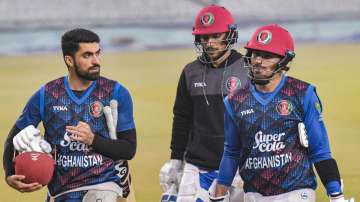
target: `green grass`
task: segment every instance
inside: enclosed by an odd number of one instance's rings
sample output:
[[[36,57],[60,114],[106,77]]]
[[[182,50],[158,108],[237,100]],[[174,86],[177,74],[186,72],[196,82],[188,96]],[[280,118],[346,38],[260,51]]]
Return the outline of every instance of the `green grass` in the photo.
[[[171,51],[137,52],[133,53],[111,53],[103,55],[102,74],[118,81],[126,86],[131,92],[134,104],[135,119],[138,135],[138,148],[136,156],[130,165],[132,170],[137,202],[158,202],[161,193],[159,183],[158,175],[160,167],[169,157],[170,151],[169,147],[171,134],[172,110],[178,77],[184,65],[195,57],[194,50],[175,50]],[[358,105],[360,98],[360,82],[358,78],[360,74],[359,62],[357,61],[360,50],[360,44],[352,45],[302,45],[297,48],[297,55],[289,74],[312,83],[316,86],[324,107],[324,116],[331,143],[333,156],[337,159],[342,177],[345,183],[345,194],[354,196],[360,200],[360,165],[357,150],[360,140],[359,134],[360,128],[360,109]],[[54,55],[40,55],[28,56],[0,57],[0,104],[1,108],[0,125],[0,141],[4,142],[9,130],[22,110],[29,97],[44,83],[67,73],[60,54]],[[0,184],[1,201],[43,201],[46,192],[45,188],[38,192],[27,194],[21,194],[8,187],[4,180]],[[328,201],[320,181],[317,193],[319,201]],[[0,177],[4,178],[4,173],[0,171]]]

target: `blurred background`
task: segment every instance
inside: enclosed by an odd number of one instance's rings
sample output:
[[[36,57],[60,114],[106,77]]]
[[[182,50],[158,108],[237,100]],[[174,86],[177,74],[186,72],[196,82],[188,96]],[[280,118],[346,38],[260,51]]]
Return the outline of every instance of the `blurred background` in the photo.
[[[192,38],[191,33],[192,25],[197,12],[204,6],[212,2],[222,4],[232,12],[238,22],[240,43],[246,42],[255,27],[261,24],[277,22],[285,26],[291,31],[298,42],[356,42],[360,40],[360,0],[332,0],[322,1],[304,0],[298,1],[292,0],[288,1],[280,0],[254,1],[248,0],[157,0],[104,0],[100,1],[88,0],[76,0],[70,2],[66,0],[1,0],[0,5],[0,55],[27,54],[59,51],[59,39],[64,30],[76,27],[82,27],[93,28],[101,35],[103,48],[108,51],[132,51],[192,47]]]
[[[291,67],[289,74],[316,85],[324,107],[324,115],[334,158],[337,159],[342,177],[345,183],[345,195],[356,196],[360,201],[360,164],[357,155],[360,140],[359,136],[360,124],[358,100],[360,99],[360,71],[358,59],[360,52],[360,0],[328,0],[324,1],[304,0],[270,0],[262,1],[240,0],[106,0],[100,1],[90,0],[0,0],[0,142],[4,142],[8,133],[30,96],[42,85],[51,80],[67,74],[67,70],[63,62],[60,45],[60,38],[65,31],[78,27],[91,29],[100,35],[103,53],[102,64],[102,74],[120,82],[130,90],[134,104],[134,113],[138,137],[138,150],[135,158],[130,164],[134,182],[137,202],[158,202],[161,194],[158,174],[161,166],[169,159],[172,116],[172,110],[178,78],[183,67],[197,57],[193,47],[192,26],[197,13],[202,7],[211,3],[218,3],[229,9],[238,21],[239,41],[236,48],[244,54],[242,48],[258,26],[270,23],[277,23],[287,28],[295,38],[297,55]],[[0,201],[44,201],[46,188],[34,193],[22,194],[8,187],[4,180],[0,183]],[[329,201],[319,180],[319,187],[317,191],[318,201]],[[4,172],[0,171],[0,177],[4,178]]]

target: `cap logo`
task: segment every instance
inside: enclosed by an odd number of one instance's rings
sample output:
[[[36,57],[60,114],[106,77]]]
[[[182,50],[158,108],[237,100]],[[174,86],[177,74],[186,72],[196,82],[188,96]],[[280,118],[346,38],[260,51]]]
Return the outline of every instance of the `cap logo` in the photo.
[[[200,20],[202,25],[206,26],[210,26],[211,25],[214,23],[215,19],[213,14],[209,12],[205,13],[205,14],[201,16]]]
[[[272,34],[271,32],[267,30],[262,30],[264,31],[259,32],[257,37],[257,41],[262,44],[268,44],[272,39]]]

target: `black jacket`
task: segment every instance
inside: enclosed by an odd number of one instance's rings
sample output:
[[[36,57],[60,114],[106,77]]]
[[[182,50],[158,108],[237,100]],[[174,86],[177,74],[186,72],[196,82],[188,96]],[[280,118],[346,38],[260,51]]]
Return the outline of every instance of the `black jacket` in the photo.
[[[232,50],[231,54],[227,60],[217,68],[201,63],[198,59],[185,66],[180,77],[177,90],[176,98],[173,110],[174,115],[173,122],[171,146],[172,151],[171,156],[172,159],[183,159],[184,155],[187,162],[206,170],[213,170],[218,169],[223,152],[224,144],[224,110],[223,99],[230,91],[244,86],[248,83],[247,70],[244,66],[244,61],[242,55],[234,50]]]

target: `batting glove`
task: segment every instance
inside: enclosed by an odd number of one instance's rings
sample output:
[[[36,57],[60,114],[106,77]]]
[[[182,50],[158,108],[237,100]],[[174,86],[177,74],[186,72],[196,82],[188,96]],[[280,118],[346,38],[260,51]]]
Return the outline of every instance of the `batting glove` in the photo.
[[[175,184],[178,188],[179,183],[180,185],[181,176],[182,178],[183,163],[181,160],[173,159],[169,160],[171,161],[165,163],[160,170],[160,184],[162,188],[165,192],[169,190],[171,186],[171,185]]]
[[[33,151],[46,153],[50,153],[52,149],[51,148],[50,144],[45,140],[43,138],[40,133],[40,130],[36,128],[32,125],[29,125],[14,136],[13,141],[14,148],[19,152]]]
[[[346,199],[345,200],[344,195],[341,194],[340,196],[335,196],[337,197],[333,196],[334,197],[330,196],[330,202],[355,202],[355,199],[354,198]]]
[[[225,195],[221,196],[216,196],[215,198],[216,187],[218,183],[216,178],[211,185],[208,192],[209,192],[209,200],[212,202],[230,202],[230,200],[229,191],[226,191]]]
[[[343,179],[340,180],[341,192],[334,193],[330,193],[329,195],[330,199],[330,202],[355,202],[355,199],[351,197],[350,199],[345,199],[343,193],[344,188],[344,184]]]

